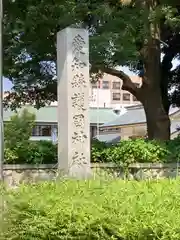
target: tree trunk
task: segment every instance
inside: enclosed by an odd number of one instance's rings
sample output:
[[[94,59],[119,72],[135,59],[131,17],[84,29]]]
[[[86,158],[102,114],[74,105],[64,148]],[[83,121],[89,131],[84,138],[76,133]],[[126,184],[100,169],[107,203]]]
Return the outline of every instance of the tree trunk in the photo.
[[[146,60],[144,65],[145,75],[143,81],[142,86],[137,96],[137,97],[141,102],[144,107],[145,112],[146,116],[147,126],[148,138],[152,140],[152,139],[161,140],[170,140],[170,120],[168,114],[169,110],[166,106],[163,96],[164,92],[162,92],[161,84],[161,80],[162,76],[161,73],[160,52],[160,48],[159,44],[157,40],[152,38],[149,42],[147,48],[146,56]]]
[[[162,84],[163,78],[161,64],[161,56],[160,41],[161,37],[160,30],[160,25],[157,21],[152,18],[152,15],[158,6],[159,2],[158,0],[145,0],[141,1],[142,7],[145,8],[149,11],[149,15],[147,23],[147,28],[149,31],[147,37],[144,42],[142,49],[140,51],[141,58],[144,64],[144,75],[142,79],[142,85],[139,89],[135,85],[127,75],[121,71],[117,70],[109,69],[104,69],[105,72],[111,74],[120,78],[123,82],[122,89],[130,92],[143,104],[146,116],[147,123],[148,139],[165,140],[170,140],[170,120],[168,115],[169,105],[168,106],[167,90],[168,84]]]
[[[170,120],[168,115],[164,109],[161,98],[161,95],[155,91],[151,92],[149,89],[148,92],[145,92],[144,90],[144,100],[142,101],[142,105],[143,104],[146,116],[147,126],[148,137],[151,141],[153,139],[160,140],[169,140],[170,138]]]
[[[149,36],[142,50],[142,56],[144,60],[144,69],[145,75],[144,73],[143,83],[139,95],[139,99],[143,104],[146,116],[147,123],[148,139],[165,140],[170,140],[170,121],[168,113],[168,109],[165,109],[162,93],[161,84],[162,73],[161,70],[161,57],[160,40],[161,36],[160,31],[160,24],[156,21],[150,18],[149,19],[149,23],[146,25],[149,30]],[[154,12],[159,3],[157,0],[150,0],[145,2],[145,7],[148,9],[150,16],[153,11]]]

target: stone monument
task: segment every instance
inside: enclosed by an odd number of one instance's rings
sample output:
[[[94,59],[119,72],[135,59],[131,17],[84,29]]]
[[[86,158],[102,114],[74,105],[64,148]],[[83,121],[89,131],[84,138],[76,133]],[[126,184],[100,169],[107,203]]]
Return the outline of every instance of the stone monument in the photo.
[[[58,88],[58,163],[59,173],[66,176],[78,178],[87,178],[90,174],[91,170],[90,163],[90,139],[89,108],[89,42],[88,31],[84,29],[74,28],[69,28],[69,27],[57,33],[57,66]]]

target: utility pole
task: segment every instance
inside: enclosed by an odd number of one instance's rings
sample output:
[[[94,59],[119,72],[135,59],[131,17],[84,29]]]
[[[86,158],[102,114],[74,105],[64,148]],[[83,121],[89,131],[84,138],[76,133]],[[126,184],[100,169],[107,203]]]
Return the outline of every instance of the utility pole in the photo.
[[[0,0],[0,181],[3,181],[3,171],[4,153],[4,131],[3,114],[3,47],[2,40],[3,22],[3,0]]]

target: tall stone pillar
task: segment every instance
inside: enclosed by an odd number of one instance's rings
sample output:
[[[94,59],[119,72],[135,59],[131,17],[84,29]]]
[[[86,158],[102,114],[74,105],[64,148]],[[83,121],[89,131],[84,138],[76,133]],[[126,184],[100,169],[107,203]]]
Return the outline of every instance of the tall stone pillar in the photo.
[[[87,30],[83,29],[67,28],[57,33],[57,65],[58,87],[58,165],[60,174],[77,178],[87,178],[90,174],[90,139],[89,108],[89,39]]]

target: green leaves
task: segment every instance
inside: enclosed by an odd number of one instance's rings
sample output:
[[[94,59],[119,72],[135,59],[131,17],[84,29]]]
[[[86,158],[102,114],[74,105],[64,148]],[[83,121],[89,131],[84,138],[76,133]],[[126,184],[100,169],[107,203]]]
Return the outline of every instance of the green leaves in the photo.
[[[29,143],[29,146],[27,150],[28,152],[26,160],[25,158],[26,163],[31,164],[56,164],[57,162],[57,145],[55,145],[50,141],[40,141],[34,142],[34,141]]]
[[[148,28],[149,21],[156,21],[161,22],[163,26],[161,30],[162,41],[169,43],[170,35],[176,35],[171,31],[180,26],[178,3],[176,1],[162,0],[155,9],[150,11],[141,6],[141,1],[132,1],[133,3],[129,5],[129,1],[123,1],[124,6],[120,0],[113,0],[101,1],[87,0],[76,1],[74,0],[57,0],[51,1],[45,0],[41,1],[37,0],[32,0],[24,2],[17,0],[16,1],[6,0],[4,3],[4,30],[3,34],[4,66],[4,75],[12,81],[14,85],[13,92],[6,99],[6,106],[11,106],[13,109],[24,103],[35,103],[37,108],[49,103],[57,100],[57,83],[54,77],[56,74],[56,36],[57,32],[69,26],[75,27],[77,25],[88,29],[90,37],[90,62],[92,66],[92,72],[97,73],[98,70],[107,67],[116,67],[121,65],[125,65],[136,71],[142,69],[138,69],[138,61],[142,59],[140,52],[149,35]],[[176,29],[176,33],[179,34],[179,29]],[[44,62],[48,63],[42,67]],[[170,45],[174,46],[174,42]],[[23,55],[23,59],[19,56]]]
[[[121,65],[127,65],[132,61],[136,61],[138,54],[135,42],[137,38],[142,39],[145,35],[143,24],[144,20],[143,11],[135,8],[122,7],[120,1],[99,1],[98,3],[92,0],[86,0],[80,1],[70,0],[66,1],[56,0],[52,2],[45,0],[43,1],[33,0],[23,3],[19,0],[13,2],[9,0],[5,3],[4,28],[4,75],[12,81],[14,85],[14,93],[9,96],[6,100],[6,104],[10,105],[14,108],[21,103],[34,101],[38,108],[49,101],[55,101],[57,98],[57,93],[56,80],[53,80],[56,73],[56,33],[68,26],[74,26],[81,23],[84,27],[88,27],[90,34],[90,61],[92,65],[92,70],[97,70],[107,66],[115,67]],[[26,61],[19,61],[20,55],[25,52]],[[48,62],[42,71],[41,62]],[[13,99],[13,104],[11,105],[10,99]]]
[[[180,220],[180,195],[179,190],[180,183],[179,179],[173,180],[149,181],[124,181],[116,179],[108,181],[107,179],[96,180],[78,181],[43,182],[43,183],[21,186],[14,191],[10,191],[0,190],[6,200],[6,208],[2,211],[3,215],[0,219],[0,234],[0,239],[25,240],[65,240],[69,239],[76,240],[118,240],[122,239],[135,240],[180,240],[179,226]]]
[[[91,143],[91,161],[94,162],[105,162],[107,158],[107,148],[108,148],[106,144],[103,142],[101,142],[97,140],[93,140]]]
[[[16,145],[21,145],[22,142],[28,142],[30,137],[32,133],[32,130],[35,124],[35,115],[29,112],[25,109],[19,114],[14,114],[16,115],[12,116],[10,121],[5,123],[4,136],[5,134],[5,145],[7,148],[14,149]]]
[[[4,157],[5,161],[4,164],[16,164],[18,161],[18,157],[17,153],[15,149],[12,149],[5,147],[4,152]]]
[[[8,163],[17,163],[17,162],[23,155],[25,159],[26,158],[28,146],[29,146],[29,139],[32,133],[32,130],[35,124],[35,115],[31,113],[29,113],[25,108],[20,114],[16,114],[12,116],[10,121],[6,123],[5,122],[4,134],[5,154],[5,161]]]
[[[133,163],[140,163],[171,162],[178,162],[180,159],[180,137],[166,142],[150,141],[145,140],[141,139],[121,141],[118,144],[109,146],[102,143],[98,143],[97,141],[92,144],[91,155],[91,162],[111,162],[123,167],[127,167]]]
[[[151,162],[159,162],[163,161],[166,156],[167,150],[158,144],[151,142],[146,142],[145,140],[141,139],[136,139],[138,140],[133,140],[121,141],[116,147],[112,149],[111,158],[115,163],[125,166],[127,166],[132,163],[138,162],[142,163]]]
[[[5,159],[5,164],[26,164],[24,163],[33,164],[38,164],[45,163],[43,164],[53,163],[57,163],[57,146],[51,142],[47,141],[31,141],[30,138],[31,137],[33,128],[35,124],[35,115],[29,112],[26,109],[19,113],[14,115],[9,122],[5,123],[4,136],[5,134],[5,153],[4,151]]]

